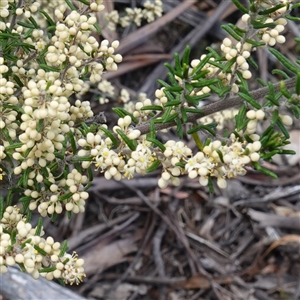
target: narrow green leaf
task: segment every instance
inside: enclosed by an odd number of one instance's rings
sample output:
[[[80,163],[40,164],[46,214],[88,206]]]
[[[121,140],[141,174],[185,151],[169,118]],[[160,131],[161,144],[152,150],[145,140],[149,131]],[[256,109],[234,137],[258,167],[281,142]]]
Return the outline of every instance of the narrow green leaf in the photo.
[[[173,101],[169,101],[162,105],[165,107],[176,106],[177,106],[181,104],[181,101],[179,100],[175,100]]]
[[[148,135],[147,136],[148,138],[152,138],[155,139],[156,135],[155,125],[154,120],[150,120],[149,124],[150,126],[150,131]]]
[[[269,51],[280,61],[282,65],[286,67],[287,69],[295,74],[297,74],[300,70],[300,68],[297,67],[291,62],[281,53],[277,50],[273,48],[269,48]]]
[[[11,75],[16,82],[21,89],[24,85],[22,81],[20,79],[16,74],[13,74]]]
[[[229,73],[231,72],[231,68],[234,64],[236,62],[236,58],[233,58],[225,64],[222,69],[221,69],[223,73]]]
[[[187,113],[184,107],[181,107],[180,111],[181,113],[181,118],[184,124],[185,123],[186,123],[188,119],[187,118]]]
[[[290,136],[286,128],[282,122],[280,118],[278,118],[276,124],[277,125],[284,135],[287,140],[288,138],[289,140]]]
[[[257,70],[259,69],[259,67],[255,60],[254,60],[252,56],[251,55],[248,59],[247,57],[247,60],[252,67]]]
[[[43,129],[44,125],[44,119],[40,119],[38,122],[37,127],[37,132],[41,133]]]
[[[285,18],[291,21],[298,22],[300,22],[300,17],[290,16],[292,15],[286,15]]]
[[[249,10],[241,4],[239,0],[232,0],[232,1],[237,8],[242,12],[245,14],[248,14]]]
[[[41,13],[47,20],[50,25],[51,26],[55,26],[55,23],[52,19],[48,14],[48,13],[41,9],[39,9],[39,13]]]
[[[27,23],[19,21],[16,23],[21,26],[26,28],[35,29],[35,26],[34,25],[30,23]]]
[[[265,98],[275,105],[278,106],[279,106],[279,102],[275,94],[274,84],[270,82],[268,82],[269,92],[269,94],[265,96]]]
[[[256,80],[262,87],[266,87],[267,85],[262,79],[258,78]]]
[[[186,132],[189,134],[192,134],[201,130],[207,131],[214,136],[216,135],[216,133],[209,125],[199,124],[195,126]]]
[[[295,86],[296,94],[299,95],[300,95],[300,70],[297,74],[296,82]]]
[[[278,69],[274,69],[274,71],[273,69],[271,73],[274,75],[277,74],[281,76],[285,79],[289,79],[290,78],[287,74],[287,73],[283,71]]]
[[[223,157],[223,153],[218,149],[215,151],[217,152],[222,163],[224,163]]]
[[[39,64],[39,67],[44,70],[47,71],[59,72],[58,73],[60,72],[60,69],[56,67],[45,65],[47,64]]]
[[[194,96],[184,95],[184,98],[190,103],[195,104],[193,105],[198,105],[199,101],[203,99],[207,98],[211,95],[209,94],[201,94],[203,95],[198,95]]]
[[[67,240],[64,240],[62,244],[61,245],[61,249],[59,255],[59,257],[65,256],[64,255],[68,249]]]
[[[192,79],[195,80],[199,80],[201,78],[205,78],[206,76],[209,72],[209,70],[203,70],[205,71],[200,71],[195,75],[192,76]]]
[[[236,127],[237,131],[239,131],[243,129],[244,127],[244,122],[246,118],[246,116],[247,108],[245,104],[243,104],[240,108],[238,113],[235,117]]]
[[[178,86],[173,86],[165,88],[164,93],[165,91],[176,92],[180,92],[184,89],[182,87]]]
[[[85,0],[77,0],[77,1],[82,3],[88,6],[90,5],[90,2]]]
[[[28,185],[29,173],[31,172],[31,168],[26,168],[28,169],[24,170],[22,177],[23,183],[23,185],[26,189]]]
[[[281,8],[288,6],[285,4],[279,4],[275,6],[270,8],[270,9],[263,10],[258,13],[260,15],[268,15],[272,13],[273,13]]]
[[[56,270],[56,267],[48,267],[50,268],[46,268],[40,269],[37,271],[40,273],[47,273],[52,272]]]
[[[194,75],[198,75],[198,72],[201,71],[204,66],[209,62],[210,58],[214,57],[213,56],[212,52],[211,54],[210,52],[209,54],[205,56],[205,58],[201,60],[195,69],[192,71],[191,75],[192,79]]]
[[[175,74],[176,72],[176,70],[170,65],[172,64],[166,63],[163,65],[168,68],[171,74]]]
[[[146,173],[150,173],[154,171],[159,167],[161,163],[160,160],[156,160],[146,169]]]
[[[5,138],[9,143],[10,145],[13,144],[13,141],[10,136],[7,128],[5,127],[1,129],[1,133],[3,134]]]
[[[238,93],[238,94],[242,99],[246,101],[251,105],[257,109],[261,109],[261,105],[251,97],[251,96],[241,92]]]
[[[279,152],[279,154],[284,155],[295,155],[296,153],[296,151],[292,150],[284,149],[280,149]]]
[[[221,87],[223,88],[219,90],[218,96],[220,97],[224,97],[227,93],[231,91],[231,86],[224,86],[226,87]]]
[[[241,36],[235,31],[227,25],[222,25],[221,28],[222,28],[231,36],[236,40],[239,41],[241,41]]]
[[[63,201],[68,199],[72,197],[73,193],[70,192],[66,194],[59,197],[58,200],[59,202],[63,202]]]
[[[199,109],[187,107],[185,109],[186,112],[191,113],[195,113],[199,114],[203,113],[203,110],[201,109]]]
[[[178,82],[175,78],[174,75],[176,75],[176,71],[175,73],[169,72],[167,73],[169,74],[167,74],[169,78],[171,85],[176,86],[178,86]]]
[[[263,23],[259,21],[253,20],[252,19],[251,24],[252,24],[254,29],[269,28],[274,28],[277,24],[275,22],[271,23]]]
[[[195,132],[191,134],[195,142],[195,143],[200,151],[202,151],[204,146],[200,138],[199,137],[198,133],[196,132]]]
[[[162,111],[163,109],[163,107],[158,105],[150,105],[148,106],[144,106],[140,109],[143,110],[147,110]]]
[[[93,24],[93,25],[96,30],[98,35],[102,35],[102,30],[97,22]]]
[[[168,123],[173,121],[178,117],[178,113],[173,113],[173,114],[168,116],[168,118],[165,118],[163,121],[163,123]]]
[[[192,87],[196,88],[200,88],[208,86],[208,87],[214,84],[215,84],[219,83],[219,79],[215,78],[211,79],[207,79],[199,80],[198,82],[192,83],[191,82]]]
[[[87,161],[91,162],[95,159],[92,157],[73,157],[72,160],[73,163],[75,163]]]
[[[218,68],[223,71],[225,67],[225,65],[229,64],[232,65],[232,61],[234,64],[235,60],[234,58],[228,62],[225,63],[227,64],[223,64],[221,63],[216,61],[210,60],[208,63]]]
[[[4,211],[4,197],[0,196],[0,221],[2,219]]]
[[[6,206],[10,206],[12,205],[13,197],[15,194],[10,187],[8,190],[8,193],[6,197]]]
[[[165,94],[169,101],[178,101],[178,99],[174,99],[176,98],[172,95],[172,93],[166,90],[164,90],[164,94]]]
[[[179,77],[183,76],[182,75],[182,70],[179,54],[177,53],[174,54],[175,68],[176,72],[179,73]]]
[[[270,152],[265,154],[261,154],[261,159],[265,160],[269,160],[275,155],[279,153],[279,152],[278,148],[277,150],[274,150]]]
[[[269,126],[263,133],[261,138],[260,141],[262,145],[262,147],[265,147],[274,132],[273,126]]]
[[[175,119],[176,127],[176,132],[179,138],[182,139],[183,137],[182,123],[180,119],[178,118]]]
[[[212,56],[216,59],[220,59],[220,56],[218,52],[213,49],[213,48],[208,46],[207,48],[206,46],[206,50],[212,54],[214,55]]]
[[[66,285],[63,280],[62,278],[56,278],[56,279],[61,286],[65,287]]]
[[[231,23],[228,23],[228,26],[238,34],[242,37],[243,37],[246,32],[246,30],[239,27]]]
[[[11,241],[11,245],[14,245],[16,243],[16,239],[17,231],[18,230],[14,229],[11,231],[10,237]]]
[[[32,16],[30,17],[29,18],[30,22],[32,23],[36,30],[37,29],[39,28],[39,26],[36,22]]]
[[[268,169],[265,169],[267,168],[261,166],[258,162],[252,162],[253,165],[255,169],[275,179],[277,179],[278,178],[276,174]]]
[[[191,49],[190,46],[187,45],[184,51],[184,52],[182,60],[182,64],[184,64],[189,65],[190,60],[189,62],[190,53]]]
[[[145,139],[150,142],[156,146],[163,152],[164,152],[166,148],[165,147],[160,141],[154,138],[148,137]]]
[[[123,118],[123,117],[127,115],[131,117],[133,123],[137,124],[138,123],[138,119],[133,116],[133,115],[124,109],[119,107],[115,108],[112,108],[112,109],[118,116]]]
[[[74,136],[72,130],[70,130],[68,135],[70,142],[73,154],[75,155],[77,152],[76,144]]]
[[[279,113],[277,109],[273,111],[271,122],[272,125],[276,124],[279,117]]]
[[[40,246],[35,245],[33,246],[37,252],[44,256],[47,256],[47,252],[39,247]]]
[[[5,150],[6,152],[10,150],[15,150],[13,149],[19,148],[24,144],[22,143],[15,143],[13,144],[12,144],[5,148]]]
[[[116,130],[118,134],[119,134],[122,139],[133,152],[135,150],[137,146],[137,142],[133,140],[131,140],[119,129]]]
[[[296,8],[300,7],[300,2],[297,3],[293,4],[292,5],[292,10],[294,10]]]
[[[76,8],[72,3],[71,1],[67,0],[65,0],[66,4],[68,5],[71,10],[76,10]]]
[[[39,217],[38,222],[36,228],[35,236],[36,234],[36,236],[40,236],[41,234],[42,229],[43,225],[43,218],[41,217]]]
[[[208,183],[209,193],[212,194],[214,193],[214,187],[213,182],[211,177],[209,175],[208,179]]]

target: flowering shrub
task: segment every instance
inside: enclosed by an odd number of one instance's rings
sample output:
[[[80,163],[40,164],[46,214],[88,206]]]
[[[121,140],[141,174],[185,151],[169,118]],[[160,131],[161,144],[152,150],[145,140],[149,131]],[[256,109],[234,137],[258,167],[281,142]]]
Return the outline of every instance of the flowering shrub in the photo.
[[[169,71],[169,82],[158,80],[162,87],[156,91],[154,100],[141,93],[137,102],[130,101],[128,92],[124,89],[120,94],[125,106],[113,108],[119,118],[116,125],[110,130],[105,123],[103,114],[94,116],[89,102],[80,100],[80,96],[94,86],[107,95],[114,95],[114,87],[102,77],[103,73],[116,70],[123,57],[118,52],[119,41],[110,42],[102,38],[96,15],[105,8],[101,0],[57,1],[29,1],[23,6],[19,0],[1,1],[0,10],[0,91],[0,176],[1,192],[8,188],[8,192],[0,201],[0,272],[7,272],[7,267],[16,264],[36,278],[41,275],[50,280],[56,278],[71,284],[80,282],[84,276],[83,261],[75,255],[66,254],[67,247],[56,242],[50,237],[43,239],[42,218],[35,229],[29,223],[32,210],[37,210],[42,217],[53,217],[66,210],[70,216],[84,211],[89,187],[93,181],[93,169],[101,171],[107,180],[113,179],[132,178],[137,174],[144,175],[157,169],[162,170],[158,182],[159,188],[180,184],[180,176],[185,175],[212,189],[214,178],[219,188],[226,188],[227,180],[246,173],[246,166],[250,166],[271,176],[275,174],[261,166],[262,160],[269,160],[276,154],[294,154],[282,147],[290,142],[287,128],[300,114],[300,67],[287,59],[272,46],[285,42],[284,32],[287,19],[296,19],[288,14],[299,4],[292,5],[288,0],[249,1],[249,8],[244,7],[237,0],[233,1],[243,13],[244,30],[232,24],[222,26],[231,37],[223,39],[219,52],[209,48],[207,54],[190,61],[190,50],[188,46],[182,58],[175,54],[175,66],[165,64]],[[247,81],[252,77],[250,66],[258,67],[251,55],[260,47],[268,49],[288,71],[273,70],[285,79],[277,84],[257,80],[262,87],[254,91],[249,90]],[[148,1],[141,10],[126,10],[127,15],[121,18],[114,17],[115,12],[106,16],[110,23],[125,25],[133,21],[138,25],[143,17],[149,22],[162,15],[162,1]],[[172,127],[176,129],[178,139],[162,143],[157,137],[158,132]],[[224,126],[226,119],[234,120],[234,131],[222,138],[218,137],[216,130]],[[184,124],[191,124],[186,133],[193,138],[198,149],[195,153],[181,139],[185,129]],[[23,206],[22,211],[12,205],[12,198],[15,193],[21,194],[19,201]],[[212,92],[222,100],[204,105],[202,100],[207,99]],[[258,135],[257,127],[263,122],[268,123],[265,130]],[[202,141],[198,135],[200,130],[211,136]],[[104,96],[100,103],[108,101]]]

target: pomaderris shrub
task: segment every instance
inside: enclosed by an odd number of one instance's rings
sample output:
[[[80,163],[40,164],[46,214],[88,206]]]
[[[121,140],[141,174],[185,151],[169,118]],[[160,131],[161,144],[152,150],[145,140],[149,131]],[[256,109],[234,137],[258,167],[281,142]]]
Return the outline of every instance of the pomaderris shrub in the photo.
[[[248,7],[243,7],[238,0],[232,0],[242,12],[243,29],[231,24],[222,26],[228,33],[217,52],[208,46],[208,52],[199,58],[190,59],[190,50],[188,45],[182,58],[175,54],[175,66],[165,64],[169,71],[169,81],[158,80],[162,87],[156,90],[154,99],[149,99],[146,94],[140,94],[135,102],[124,88],[118,96],[125,106],[113,108],[119,119],[113,128],[108,128],[103,121],[104,115],[94,115],[89,101],[81,101],[83,94],[92,87],[98,89],[101,95],[99,103],[106,103],[115,92],[113,85],[102,77],[103,73],[116,70],[123,57],[118,53],[119,41],[109,41],[102,38],[99,23],[115,29],[117,25],[126,26],[134,23],[139,26],[144,22],[151,22],[162,15],[162,0],[147,0],[142,8],[128,9],[121,16],[116,10],[106,15],[104,20],[97,20],[98,13],[104,9],[103,0],[67,1],[27,1],[1,0],[0,7],[0,179],[2,197],[0,201],[0,272],[6,272],[8,267],[16,264],[37,279],[40,275],[50,280],[54,278],[72,284],[78,284],[84,276],[83,261],[74,254],[68,254],[66,245],[54,241],[51,237],[43,238],[44,233],[42,223],[43,217],[53,217],[66,211],[70,216],[84,211],[90,185],[93,179],[93,170],[99,170],[107,180],[131,179],[138,174],[144,175],[158,169],[162,171],[157,185],[163,189],[170,184],[180,185],[180,176],[186,175],[213,190],[214,179],[219,188],[226,188],[228,179],[246,174],[246,166],[252,167],[271,176],[275,174],[261,166],[262,160],[269,160],[276,154],[290,154],[294,152],[281,148],[289,142],[288,128],[300,114],[300,65],[290,61],[273,47],[285,42],[285,27],[288,19],[298,20],[289,13],[300,4],[285,0],[249,0]],[[248,89],[248,82],[252,77],[256,64],[252,54],[259,48],[267,48],[283,66],[283,70],[273,70],[274,74],[279,74],[284,80],[277,83],[258,81],[261,87],[253,92]],[[172,127],[176,129],[178,138],[162,143],[157,134]],[[194,140],[197,151],[192,150],[181,140],[184,132]],[[29,223],[31,214],[35,209],[42,216],[35,228]],[[233,130],[221,138],[217,131],[227,126],[227,122],[233,122]],[[207,104],[201,100],[209,98],[211,92],[221,100]],[[18,194],[22,209],[12,205],[13,194]],[[264,121],[264,130],[257,130]],[[207,137],[199,136],[200,131],[205,133]]]

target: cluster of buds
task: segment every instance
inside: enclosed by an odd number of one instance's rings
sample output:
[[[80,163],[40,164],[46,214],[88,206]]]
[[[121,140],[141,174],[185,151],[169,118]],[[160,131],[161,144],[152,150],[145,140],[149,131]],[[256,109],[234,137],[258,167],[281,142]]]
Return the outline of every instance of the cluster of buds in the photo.
[[[79,284],[85,276],[83,266],[84,260],[78,259],[76,253],[71,255],[62,251],[62,245],[58,242],[54,242],[52,237],[43,238],[44,233],[42,228],[32,227],[31,223],[26,223],[23,216],[16,207],[9,206],[6,209],[0,222],[0,273],[6,273],[9,266],[18,265],[21,267],[35,279],[42,276],[49,280],[55,279],[61,279],[67,284]],[[17,230],[14,236],[12,230]]]
[[[157,18],[161,16],[163,12],[162,4],[162,0],[148,0],[143,4],[143,8],[125,8],[125,15],[121,17],[116,9],[105,15],[108,22],[108,26],[111,30],[115,30],[118,23],[123,27],[126,27],[133,23],[140,28],[142,20],[146,20],[148,23],[152,22]]]

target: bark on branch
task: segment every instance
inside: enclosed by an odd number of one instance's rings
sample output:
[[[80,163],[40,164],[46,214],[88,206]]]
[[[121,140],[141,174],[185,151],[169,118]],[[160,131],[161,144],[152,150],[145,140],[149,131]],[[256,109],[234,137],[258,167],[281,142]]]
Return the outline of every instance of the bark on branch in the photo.
[[[198,119],[212,114],[226,109],[232,108],[236,106],[239,106],[245,102],[240,96],[234,96],[227,99],[226,98],[208,105],[204,106],[201,113],[187,113],[187,123],[195,123]],[[268,95],[269,91],[269,87],[263,87],[249,93],[256,101]],[[140,124],[134,128],[142,132],[141,133],[142,135],[150,132],[150,125],[149,120],[145,122]],[[155,130],[158,131],[172,127],[176,125],[175,121],[167,123],[161,124],[155,124]],[[296,77],[294,77],[283,81],[286,89],[289,90],[295,86]],[[275,92],[278,92],[282,83],[280,82],[274,84]]]

